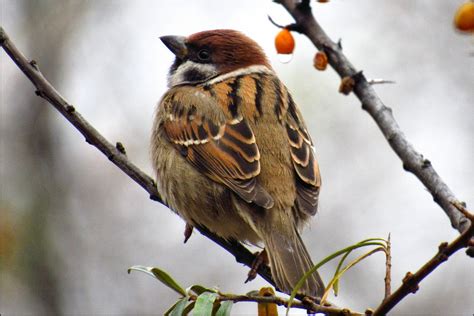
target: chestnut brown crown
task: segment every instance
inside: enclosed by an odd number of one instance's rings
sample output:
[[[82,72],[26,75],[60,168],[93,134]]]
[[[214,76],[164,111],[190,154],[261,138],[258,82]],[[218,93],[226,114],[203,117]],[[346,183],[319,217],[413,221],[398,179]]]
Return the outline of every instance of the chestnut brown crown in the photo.
[[[194,83],[203,82],[219,75],[231,72],[238,69],[256,65],[262,65],[271,69],[269,62],[261,47],[254,41],[245,35],[235,30],[221,29],[196,33],[187,37],[179,36],[164,36],[160,38],[167,47],[175,54],[176,58],[170,69],[169,76],[169,85],[172,86],[185,83]]]

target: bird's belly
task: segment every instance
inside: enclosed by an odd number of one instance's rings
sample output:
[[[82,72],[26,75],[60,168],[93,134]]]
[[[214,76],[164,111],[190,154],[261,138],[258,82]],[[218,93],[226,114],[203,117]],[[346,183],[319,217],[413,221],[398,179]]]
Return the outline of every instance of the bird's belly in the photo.
[[[158,190],[166,203],[188,223],[194,226],[203,226],[223,238],[249,242],[253,244],[258,244],[260,239],[253,229],[239,213],[235,206],[237,197],[230,190],[201,174],[182,157],[177,150],[167,143],[163,143],[154,150]]]

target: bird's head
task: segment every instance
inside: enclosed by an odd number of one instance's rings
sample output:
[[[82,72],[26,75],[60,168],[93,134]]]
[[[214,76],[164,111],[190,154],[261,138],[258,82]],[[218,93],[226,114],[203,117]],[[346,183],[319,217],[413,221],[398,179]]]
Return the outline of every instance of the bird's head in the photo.
[[[191,83],[189,84],[204,82],[217,76],[252,66],[263,66],[271,69],[268,61],[261,47],[254,41],[240,32],[233,30],[220,29],[216,30],[205,31],[193,34],[187,37],[181,36],[164,36],[160,37],[163,43],[173,52],[176,57],[174,62],[169,71],[168,84],[170,87],[185,83]]]

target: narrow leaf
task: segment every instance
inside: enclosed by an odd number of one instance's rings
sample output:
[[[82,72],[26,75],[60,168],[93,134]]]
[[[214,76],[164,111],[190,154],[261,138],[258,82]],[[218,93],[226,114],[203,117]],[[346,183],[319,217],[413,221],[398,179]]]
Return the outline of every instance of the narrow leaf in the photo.
[[[210,315],[212,314],[213,306],[215,300],[218,294],[206,292],[200,295],[199,295],[195,303],[193,315],[201,315],[205,316]]]
[[[338,281],[346,271],[347,271],[361,261],[366,258],[377,252],[381,251],[385,251],[383,247],[378,247],[364,254],[357,258],[352,261],[339,272],[330,282],[327,286],[325,291],[321,299],[320,304],[323,304],[325,300],[326,300],[329,293],[330,288],[334,285],[334,282]]]
[[[349,251],[344,254],[344,255],[340,260],[337,267],[333,277],[334,279],[339,272],[345,260],[349,255],[352,251]],[[336,296],[338,295],[339,285],[339,279],[337,279],[334,283],[332,287],[333,287],[334,295]]]
[[[181,316],[188,302],[188,297],[184,297],[176,302],[164,315],[165,316]]]
[[[216,316],[229,316],[231,315],[231,311],[233,306],[233,302],[231,301],[224,301],[222,302],[221,302],[220,306],[215,315]]]
[[[351,251],[346,252],[339,262],[333,277],[334,278],[337,276],[344,262],[353,250],[349,250]],[[357,244],[364,244],[368,242],[375,241],[381,241],[386,243],[384,244],[387,244],[388,240],[381,238],[370,238],[361,241]],[[334,295],[337,296],[339,291],[339,282],[340,278],[336,278],[335,282],[334,282],[332,287],[334,292]]]
[[[195,302],[194,301],[192,302],[188,305],[186,307],[183,311],[182,314],[182,316],[187,316],[193,309],[195,305]]]
[[[164,316],[169,316],[170,314],[176,307],[181,301],[182,300],[179,300],[173,304],[164,314]]]
[[[169,274],[159,268],[153,267],[137,266],[133,266],[128,269],[128,273],[129,273],[134,270],[143,272],[148,274],[154,277],[167,286],[183,296],[186,296],[186,292]]]
[[[189,294],[189,291],[191,291],[195,293],[195,294],[199,296],[200,295],[203,293],[208,292],[212,293],[216,293],[218,292],[214,289],[210,289],[200,285],[193,285],[186,290]]]
[[[376,246],[385,247],[385,244],[380,242],[371,242],[371,240],[385,240],[380,238],[370,238],[372,239],[367,239],[356,244],[349,246],[334,253],[328,256],[319,262],[303,275],[303,277],[298,281],[289,298],[286,313],[288,316],[291,305],[294,300],[296,295],[304,283],[315,271],[328,262],[337,257],[350,251],[363,247],[372,246]]]

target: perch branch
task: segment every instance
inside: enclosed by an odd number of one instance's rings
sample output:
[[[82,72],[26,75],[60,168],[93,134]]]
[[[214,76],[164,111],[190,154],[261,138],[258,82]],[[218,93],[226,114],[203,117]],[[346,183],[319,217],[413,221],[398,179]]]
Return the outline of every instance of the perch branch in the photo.
[[[374,316],[379,315],[385,315],[406,296],[411,293],[415,293],[419,287],[419,283],[428,275],[444,262],[448,260],[449,257],[459,250],[468,246],[470,240],[474,235],[474,214],[469,213],[464,207],[458,203],[453,203],[453,206],[471,221],[469,228],[465,231],[451,243],[444,242],[440,244],[437,254],[420,268],[415,274],[408,272],[402,282],[402,285],[392,294],[385,298],[373,314]]]
[[[334,316],[338,315],[343,316],[362,316],[363,314],[349,310],[350,309],[343,309],[335,307],[316,304],[309,300],[304,299],[301,301],[295,301],[291,303],[291,308],[295,308],[300,309],[307,310],[308,314],[321,313],[330,316]],[[275,296],[247,295],[238,295],[232,294],[218,293],[219,295],[217,301],[247,302],[266,303],[272,303],[281,306],[288,307],[290,301],[281,297]],[[191,300],[194,300],[198,297],[191,297]]]
[[[59,93],[45,78],[40,71],[36,61],[28,61],[12,42],[1,26],[0,29],[0,44],[6,52],[37,89],[35,94],[46,100],[52,105],[74,126],[82,133],[86,141],[98,149],[111,161],[141,186],[150,194],[150,198],[163,204],[163,202],[157,190],[153,179],[147,175],[127,159],[123,146],[120,142],[115,146],[109,142],[89,123],[76,111],[75,107],[66,101]]]
[[[341,78],[353,77],[355,81],[353,91],[362,104],[362,108],[371,115],[394,151],[402,161],[404,169],[412,173],[422,182],[433,197],[434,201],[441,207],[449,218],[452,226],[462,233],[469,228],[469,220],[451,204],[451,201],[458,201],[454,194],[437,173],[428,159],[424,158],[408,141],[394,117],[390,108],[384,105],[369,82],[350,62],[342,52],[341,45],[332,41],[317,22],[312,14],[309,1],[277,0],[291,14],[295,21],[299,31],[307,36],[318,49],[326,52],[330,64]],[[470,248],[467,253],[474,257],[474,249]]]
[[[135,165],[128,159],[125,153],[125,149],[120,142],[115,147],[103,136],[68,102],[58,92],[46,79],[40,71],[35,61],[28,61],[9,38],[4,30],[0,25],[0,44],[6,52],[20,69],[24,73],[37,89],[36,94],[46,100],[64,116],[85,138],[86,142],[94,146],[98,149],[113,163],[149,193],[150,198],[168,207],[161,197],[156,187],[154,180]],[[202,227],[196,227],[200,232],[232,254],[238,262],[251,267],[255,257],[249,250],[240,243],[236,241],[228,241],[223,239]],[[275,285],[272,279],[270,271],[267,266],[261,265],[257,272],[261,276],[271,284]]]

